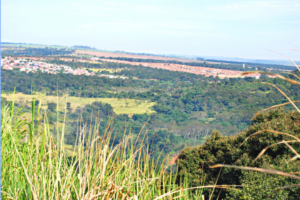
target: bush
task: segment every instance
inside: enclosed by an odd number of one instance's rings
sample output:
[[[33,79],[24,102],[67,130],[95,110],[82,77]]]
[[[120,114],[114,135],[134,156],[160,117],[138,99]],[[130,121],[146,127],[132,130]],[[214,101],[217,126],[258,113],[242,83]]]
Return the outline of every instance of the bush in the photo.
[[[201,176],[206,175],[206,184],[215,184],[216,180],[219,186],[223,184],[232,185],[243,185],[244,187],[236,192],[222,190],[220,198],[237,199],[259,199],[264,198],[269,195],[272,191],[285,185],[295,184],[300,182],[289,178],[270,175],[261,174],[254,172],[244,172],[240,170],[236,170],[231,168],[223,168],[220,177],[217,179],[220,169],[210,169],[209,167],[216,164],[227,164],[241,166],[249,166],[256,167],[271,168],[287,172],[299,172],[300,169],[299,160],[293,161],[292,163],[286,164],[293,155],[286,145],[277,145],[267,150],[263,156],[253,163],[253,161],[263,149],[273,144],[280,142],[284,140],[288,141],[292,139],[291,137],[272,133],[266,131],[258,135],[250,137],[240,148],[240,146],[247,137],[260,130],[273,130],[287,133],[300,137],[300,114],[295,111],[285,113],[282,109],[278,109],[259,115],[253,120],[253,124],[249,126],[247,130],[234,136],[223,136],[218,131],[214,131],[204,144],[204,145],[193,148],[185,148],[179,156],[177,162],[179,173],[178,179],[187,175],[193,186],[197,186]],[[286,194],[291,199],[300,199],[300,188],[292,188],[280,193],[282,199]],[[298,153],[300,149],[299,143],[290,144]],[[215,192],[216,196],[219,192],[216,188]]]

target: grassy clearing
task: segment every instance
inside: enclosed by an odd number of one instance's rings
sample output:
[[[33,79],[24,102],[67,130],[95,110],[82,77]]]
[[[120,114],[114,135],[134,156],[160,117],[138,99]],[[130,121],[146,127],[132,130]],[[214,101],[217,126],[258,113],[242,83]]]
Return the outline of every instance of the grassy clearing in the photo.
[[[57,102],[58,97],[59,107],[62,110],[65,106],[66,102],[70,102],[72,110],[78,107],[83,107],[88,104],[98,101],[109,104],[113,107],[115,114],[138,114],[149,113],[147,114],[155,113],[151,107],[156,103],[152,102],[130,99],[105,98],[90,98],[72,97],[68,97],[46,96],[43,94],[33,95],[35,99],[40,101],[43,109],[47,109],[47,102]],[[1,94],[1,96],[5,98],[9,101],[12,101],[14,95],[15,101],[25,104],[30,105],[31,100],[33,96],[21,93],[17,93],[15,94]]]

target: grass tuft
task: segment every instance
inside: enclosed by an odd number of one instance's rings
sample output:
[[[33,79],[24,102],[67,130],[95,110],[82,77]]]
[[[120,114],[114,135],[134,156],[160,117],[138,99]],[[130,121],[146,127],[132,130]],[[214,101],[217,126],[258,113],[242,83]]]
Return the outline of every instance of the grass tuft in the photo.
[[[57,199],[82,199],[86,200],[99,199],[200,199],[192,195],[191,191],[202,189],[199,195],[201,196],[203,188],[212,187],[218,187],[226,189],[231,186],[201,186],[194,188],[189,188],[187,180],[180,184],[176,183],[177,174],[171,171],[167,173],[167,166],[163,164],[157,166],[157,160],[152,159],[150,155],[148,145],[145,140],[139,147],[137,147],[132,135],[125,135],[121,143],[115,146],[111,142],[113,131],[113,118],[109,121],[104,135],[99,135],[98,129],[100,121],[87,133],[86,130],[87,125],[82,126],[78,131],[76,142],[74,146],[68,146],[64,145],[64,124],[57,126],[55,134],[51,132],[51,125],[47,122],[46,110],[43,119],[35,120],[39,115],[40,107],[35,108],[34,99],[32,99],[31,122],[29,123],[22,119],[22,111],[16,109],[13,102],[9,105],[2,107],[1,116],[2,136],[2,161],[1,165],[2,169],[1,179],[2,189],[1,197],[4,199],[31,199],[38,200],[42,199],[46,200]]]

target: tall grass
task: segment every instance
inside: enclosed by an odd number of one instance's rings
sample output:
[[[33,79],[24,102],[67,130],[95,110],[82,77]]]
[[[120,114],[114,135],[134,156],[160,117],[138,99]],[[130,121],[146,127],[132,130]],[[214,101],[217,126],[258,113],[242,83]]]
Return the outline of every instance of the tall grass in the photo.
[[[32,100],[32,119],[28,122],[24,120],[19,120],[23,110],[15,108],[13,102],[2,107],[1,113],[2,161],[1,165],[2,169],[1,180],[2,190],[1,197],[4,199],[32,199],[36,200],[67,199],[82,199],[86,200],[103,199],[201,199],[202,188],[213,187],[227,188],[227,186],[201,186],[193,188],[188,188],[188,179],[183,180],[181,184],[176,184],[176,180],[177,174],[173,172],[166,173],[166,168],[165,164],[157,165],[157,160],[152,159],[148,150],[148,146],[146,142],[137,147],[131,136],[125,135],[121,143],[117,145],[113,145],[110,141],[113,133],[112,120],[108,123],[105,133],[101,137],[98,133],[98,123],[87,132],[84,125],[78,132],[76,142],[71,150],[67,155],[64,143],[65,122],[59,127],[58,122],[56,127],[57,133],[53,133],[44,111],[44,117],[39,119],[40,114],[40,107],[35,108],[34,100]],[[192,190],[197,190],[199,193],[191,193]]]

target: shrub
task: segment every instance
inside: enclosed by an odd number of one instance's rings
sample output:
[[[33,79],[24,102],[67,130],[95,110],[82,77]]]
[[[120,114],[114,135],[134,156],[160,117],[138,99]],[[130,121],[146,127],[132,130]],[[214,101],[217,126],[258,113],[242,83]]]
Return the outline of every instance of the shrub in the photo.
[[[237,199],[260,199],[267,196],[276,189],[285,185],[300,183],[299,181],[284,177],[280,177],[273,175],[260,174],[256,172],[243,171],[230,168],[223,168],[218,179],[219,169],[210,169],[209,167],[216,164],[227,164],[239,166],[246,166],[270,168],[287,172],[298,172],[300,169],[299,160],[293,161],[292,163],[286,164],[293,154],[286,145],[277,145],[267,150],[264,155],[255,162],[253,161],[263,149],[271,145],[285,140],[287,141],[293,139],[285,135],[281,135],[266,131],[258,135],[250,137],[242,146],[240,146],[248,136],[261,130],[271,130],[283,132],[299,137],[300,135],[300,114],[295,111],[286,113],[281,109],[277,109],[259,115],[253,120],[253,124],[249,126],[247,130],[234,136],[223,136],[219,131],[214,131],[203,145],[193,148],[188,147],[183,150],[177,159],[178,171],[179,171],[178,180],[182,177],[187,176],[191,182],[192,186],[196,186],[200,184],[200,177],[206,175],[206,184],[215,184],[217,180],[218,185],[226,184],[227,185],[241,185],[246,186],[236,192],[232,191],[226,191],[222,190],[220,198]],[[280,198],[288,195],[290,199],[300,199],[300,188],[292,188],[280,192]],[[299,143],[289,144],[299,153],[300,147]],[[215,192],[216,196],[219,192],[216,188]]]

